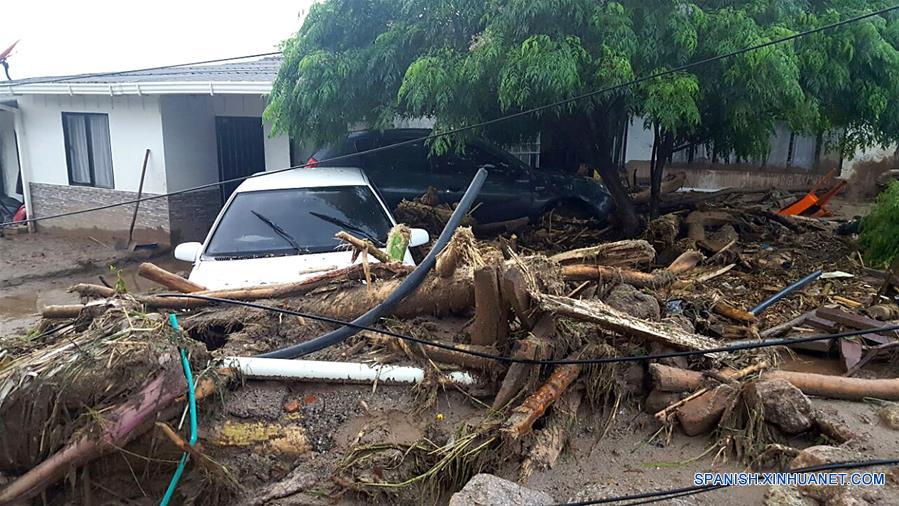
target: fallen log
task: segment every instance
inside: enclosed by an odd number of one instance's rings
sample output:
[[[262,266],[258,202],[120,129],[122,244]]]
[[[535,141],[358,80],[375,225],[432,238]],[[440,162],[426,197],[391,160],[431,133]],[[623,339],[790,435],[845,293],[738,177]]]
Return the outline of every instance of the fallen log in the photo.
[[[582,263],[593,263],[611,267],[632,266],[651,263],[656,258],[656,252],[650,243],[644,240],[624,240],[610,243],[605,243],[594,246],[567,251],[551,256],[550,259],[561,264]]]
[[[457,267],[466,263],[473,266],[480,266],[484,264],[483,260],[476,246],[475,238],[470,228],[459,227],[452,237],[444,250],[437,258],[435,266],[436,272],[442,277],[446,278],[452,276]]]
[[[562,275],[565,280],[574,281],[584,281],[588,280],[609,281],[628,284],[640,288],[658,288],[672,284],[676,280],[678,275],[682,274],[696,267],[703,259],[702,254],[694,250],[690,250],[677,257],[666,269],[659,269],[649,273],[629,269],[599,265],[582,264],[562,266]]]
[[[688,403],[705,395],[714,389],[710,387],[702,387],[687,397],[678,401],[655,414],[656,418],[661,421],[667,420],[669,414]],[[727,380],[738,380],[767,368],[768,364],[765,362],[759,362],[759,363],[748,366],[727,376]]]
[[[717,226],[734,223],[735,219],[731,214],[720,211],[693,211],[687,217],[685,221],[687,228],[687,234],[690,239],[703,248],[714,253],[723,249],[729,241],[721,243],[707,239],[705,229],[706,226]]]
[[[722,301],[718,301],[712,308],[715,313],[733,320],[748,323],[756,323],[756,317],[750,312],[736,307]]]
[[[529,337],[514,342],[511,356],[517,359],[544,360],[550,358],[552,348],[549,338],[555,335],[556,327],[555,317],[549,314],[544,314],[539,321],[535,324]],[[509,367],[492,404],[493,409],[500,409],[512,400],[528,383],[530,378],[539,372],[540,366],[536,364],[512,363]]]
[[[541,471],[553,468],[559,457],[569,436],[569,432],[577,416],[577,412],[583,398],[583,392],[573,389],[566,392],[553,407],[553,411],[548,415],[545,427],[537,432],[535,441],[528,455],[522,464],[519,476],[520,481],[526,480],[534,471]]]
[[[42,317],[50,319],[60,319],[75,318],[79,316],[85,305],[81,304],[72,304],[70,305],[49,305],[44,307],[41,312]]]
[[[581,365],[571,364],[557,366],[546,382],[533,394],[526,399],[523,404],[515,408],[505,422],[501,430],[513,439],[518,438],[530,432],[533,425],[579,376],[581,369]]]
[[[676,192],[678,190],[685,184],[687,175],[686,172],[680,172],[673,174],[673,177],[662,182],[660,186],[660,196],[663,195]],[[635,204],[644,204],[649,202],[651,197],[651,189],[648,188],[632,194],[630,195],[631,201]]]
[[[89,298],[106,298],[113,297],[116,293],[115,289],[100,285],[84,283],[79,283],[72,286],[68,289],[68,292],[73,293],[77,293],[79,296]]]
[[[503,347],[509,335],[509,306],[502,302],[499,285],[498,267],[491,265],[487,265],[474,270],[475,317],[470,328],[471,344],[478,345]]]
[[[769,379],[776,378],[787,380],[807,395],[812,395],[829,398],[851,400],[862,400],[866,398],[876,398],[884,400],[899,400],[899,378],[885,379],[865,379],[809,373],[796,372],[779,370],[770,372],[764,376]]]
[[[476,236],[481,237],[491,237],[503,234],[511,233],[526,227],[530,223],[530,219],[526,217],[498,222],[474,225],[472,228]]]
[[[184,293],[200,292],[206,290],[206,288],[148,262],[140,263],[140,265],[137,272],[140,276],[163,286],[169,289]]]
[[[336,238],[347,243],[358,251],[365,252],[380,262],[385,263],[391,262],[390,256],[385,252],[381,250],[369,241],[368,240],[360,239],[344,231],[340,231],[335,234]]]
[[[103,417],[102,430],[98,436],[82,436],[19,477],[0,492],[0,504],[18,503],[34,496],[63,477],[66,473],[103,455],[123,447],[136,437],[150,428],[156,413],[170,404],[186,389],[184,378],[176,366],[179,362],[169,359],[170,366],[167,371],[146,383],[132,398],[104,413],[97,415]]]
[[[605,329],[613,331],[620,334],[657,342],[680,350],[701,350],[719,347],[720,343],[714,339],[693,333],[687,332],[677,326],[638,319],[615,309],[597,299],[585,300],[578,300],[565,297],[542,294],[538,294],[537,299],[542,308],[557,315],[594,323]]]
[[[814,316],[816,310],[813,310],[806,313],[781,324],[772,327],[760,332],[760,337],[763,339],[779,337],[805,322],[809,317]]]
[[[597,265],[579,264],[581,265],[562,265],[562,277],[567,281],[581,281],[594,280],[602,282],[621,283],[628,284],[640,288],[659,288],[671,284],[676,278],[672,273],[660,270],[649,273],[627,269]]]
[[[674,413],[682,429],[687,436],[694,436],[708,432],[717,425],[723,414],[738,392],[735,388],[727,384],[721,384],[711,389],[705,389],[700,393],[678,402],[658,412],[655,416],[661,421],[667,420],[670,413]]]
[[[265,285],[255,287],[197,292],[193,292],[197,295],[247,301],[276,298],[293,297],[309,293],[315,289],[342,279],[362,279],[364,275],[364,268],[362,264],[354,264],[352,266],[327,272],[305,280],[293,283]],[[137,300],[152,309],[186,309],[208,305],[215,302],[198,299],[182,298],[171,298],[155,296],[138,296]],[[411,271],[411,266],[395,263],[378,263],[369,265],[370,273],[377,275],[389,276],[404,275]]]

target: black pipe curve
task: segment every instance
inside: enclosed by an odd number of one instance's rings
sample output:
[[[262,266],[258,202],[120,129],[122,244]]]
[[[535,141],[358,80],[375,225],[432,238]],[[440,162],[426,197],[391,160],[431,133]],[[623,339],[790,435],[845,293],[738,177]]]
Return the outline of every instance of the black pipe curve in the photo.
[[[422,261],[384,301],[351,322],[355,326],[367,326],[373,323],[419,286],[436,262],[436,257],[446,246],[465,215],[468,211],[479,193],[488,172],[481,167],[475,175],[466,191],[434,245],[428,254]],[[343,326],[328,333],[314,339],[262,354],[256,356],[264,358],[296,358],[337,344],[360,331],[358,327]]]

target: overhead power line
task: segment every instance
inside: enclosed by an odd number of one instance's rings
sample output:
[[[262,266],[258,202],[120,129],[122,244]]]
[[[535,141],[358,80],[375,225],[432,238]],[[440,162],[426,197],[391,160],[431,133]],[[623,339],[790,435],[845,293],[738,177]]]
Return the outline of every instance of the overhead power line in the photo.
[[[891,12],[899,9],[899,4],[869,13],[762,43],[721,55],[707,58],[641,77],[622,83],[589,92],[471,125],[448,130],[354,153],[317,161],[321,163],[337,161],[357,156],[366,155],[469,131],[493,125],[558,107],[602,94],[613,92],[651,80],[685,71],[697,67],[741,55],[753,51],[795,40],[810,35],[834,29]],[[36,222],[93,212],[202,190],[242,181],[250,178],[271,175],[290,170],[307,167],[307,163],[279,169],[196,186],[191,188],[155,195],[79,210],[32,218],[17,222],[0,223],[0,228],[9,226]],[[184,66],[192,64],[171,65],[140,70],[153,70]],[[241,57],[246,58],[270,55],[280,53],[263,53]],[[207,60],[207,64],[227,59]],[[103,75],[113,75],[117,73],[107,73]]]

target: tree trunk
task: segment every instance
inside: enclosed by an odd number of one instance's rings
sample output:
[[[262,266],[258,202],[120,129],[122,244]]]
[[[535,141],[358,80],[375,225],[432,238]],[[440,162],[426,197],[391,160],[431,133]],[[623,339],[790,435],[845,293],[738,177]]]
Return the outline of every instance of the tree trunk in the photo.
[[[640,232],[640,222],[635,209],[623,184],[616,168],[611,165],[611,160],[610,162],[599,165],[598,170],[616,206],[616,215],[620,222],[620,226],[623,236],[631,238],[638,236]]]
[[[606,107],[597,107],[592,114],[585,115],[586,121],[585,128],[580,133],[584,159],[597,169],[616,206],[616,213],[622,233],[625,237],[630,238],[638,236],[640,232],[640,222],[634,206],[622,181],[618,169],[614,164],[612,156],[612,130],[608,123],[614,120],[617,114],[625,114],[622,102],[617,107],[614,103]]]
[[[652,220],[659,216],[661,197],[661,187],[665,165],[672,155],[674,144],[674,139],[672,134],[664,131],[657,124],[655,127],[653,152],[655,157],[651,166],[650,215]]]

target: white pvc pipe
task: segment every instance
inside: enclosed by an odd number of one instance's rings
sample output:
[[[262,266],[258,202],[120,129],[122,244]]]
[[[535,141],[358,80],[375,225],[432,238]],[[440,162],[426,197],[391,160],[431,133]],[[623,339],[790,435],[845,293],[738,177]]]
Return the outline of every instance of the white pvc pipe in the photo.
[[[370,382],[377,381],[381,383],[420,383],[424,378],[424,370],[416,367],[321,361],[246,357],[225,357],[223,366],[237,369],[242,375],[252,378],[310,380],[329,382]],[[467,372],[452,372],[447,375],[451,381],[464,385],[471,385],[477,383],[476,379]]]

